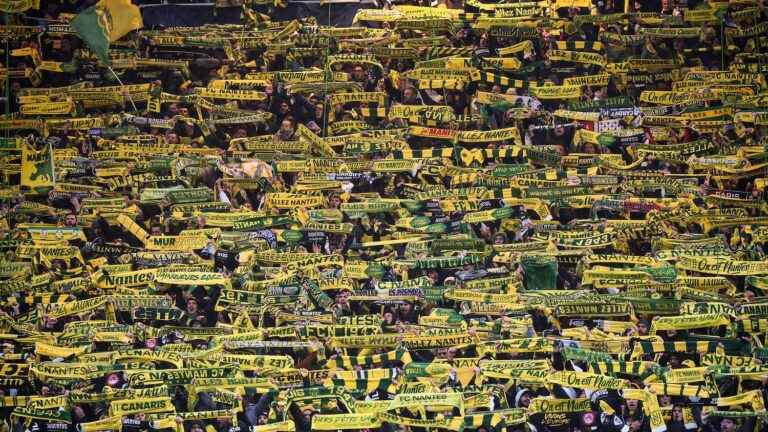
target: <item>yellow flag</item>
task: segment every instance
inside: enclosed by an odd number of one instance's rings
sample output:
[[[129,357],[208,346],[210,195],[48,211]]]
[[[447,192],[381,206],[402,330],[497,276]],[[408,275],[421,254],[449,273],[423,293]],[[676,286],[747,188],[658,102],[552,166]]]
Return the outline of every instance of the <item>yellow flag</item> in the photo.
[[[26,142],[22,148],[21,183],[22,187],[27,187],[31,188],[40,187],[52,187],[54,184],[54,176],[53,161],[50,146],[46,146],[43,150],[37,151]]]

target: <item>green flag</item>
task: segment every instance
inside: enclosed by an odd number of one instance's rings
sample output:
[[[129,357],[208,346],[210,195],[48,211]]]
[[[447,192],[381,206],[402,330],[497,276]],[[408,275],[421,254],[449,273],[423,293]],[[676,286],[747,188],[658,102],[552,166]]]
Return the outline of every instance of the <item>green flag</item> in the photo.
[[[70,26],[104,64],[110,64],[108,51],[110,43],[119,39],[131,31],[142,28],[143,24],[139,8],[130,3],[130,0],[102,0],[95,5],[78,14],[72,21]]]
[[[527,290],[552,290],[557,288],[558,263],[556,257],[542,256],[523,256],[520,261],[524,271],[524,283]]]

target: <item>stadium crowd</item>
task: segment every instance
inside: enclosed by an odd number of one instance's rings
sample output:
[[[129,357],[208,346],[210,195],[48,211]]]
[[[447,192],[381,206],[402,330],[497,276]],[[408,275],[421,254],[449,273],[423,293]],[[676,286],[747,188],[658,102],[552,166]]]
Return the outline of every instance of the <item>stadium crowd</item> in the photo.
[[[328,26],[318,17],[275,22],[269,15],[281,3],[240,4],[242,23],[141,29],[110,41],[108,65],[70,22],[95,3],[41,2],[37,11],[24,0],[1,0],[8,19],[0,31],[6,45],[2,84],[7,98],[0,137],[0,291],[0,411],[4,429],[15,432],[167,430],[197,432],[356,430],[374,431],[679,432],[765,432],[767,289],[768,92],[765,78],[768,23],[763,0],[685,1],[556,0],[489,3],[479,0],[417,4],[395,1],[359,11],[350,27]],[[121,16],[107,14],[110,28],[120,27]],[[46,25],[29,25],[29,16],[41,17]]]

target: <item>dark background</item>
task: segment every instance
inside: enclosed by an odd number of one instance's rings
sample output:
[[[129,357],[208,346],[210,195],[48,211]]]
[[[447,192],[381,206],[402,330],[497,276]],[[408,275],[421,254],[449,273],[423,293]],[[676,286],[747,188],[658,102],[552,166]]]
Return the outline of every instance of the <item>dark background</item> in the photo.
[[[209,5],[187,4],[168,4],[166,5],[144,5],[141,10],[145,28],[150,28],[156,26],[199,26],[212,23],[223,24],[233,24],[240,23],[241,8],[215,8]],[[362,8],[370,8],[374,5],[353,3],[343,4],[321,5],[317,3],[288,3],[285,8],[278,8],[259,6],[253,9],[270,16],[272,20],[280,21],[313,16],[317,18],[319,25],[350,26],[355,13]]]

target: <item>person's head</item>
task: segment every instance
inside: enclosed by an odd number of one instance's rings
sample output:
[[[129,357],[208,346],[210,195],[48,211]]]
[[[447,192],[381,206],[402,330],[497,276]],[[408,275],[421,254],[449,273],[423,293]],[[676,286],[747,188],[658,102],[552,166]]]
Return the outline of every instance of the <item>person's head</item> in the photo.
[[[203,432],[204,430],[202,423],[198,422],[193,422],[190,428],[190,432]]]
[[[672,419],[673,421],[682,422],[683,420],[683,409],[680,405],[675,405],[672,410]]]
[[[247,137],[247,132],[245,128],[238,128],[233,134],[233,138],[243,138]]]
[[[65,216],[64,225],[67,227],[73,227],[77,226],[77,217],[75,213],[71,212]]]
[[[485,239],[490,239],[492,234],[492,230],[490,226],[484,223],[481,223],[479,228],[480,234],[481,237]]]
[[[676,354],[671,354],[673,355],[670,355],[668,363],[671,368],[679,368],[681,365],[681,360],[680,356]]]
[[[116,389],[120,382],[120,376],[116,373],[110,373],[106,378],[105,385]]]
[[[329,198],[329,208],[332,209],[338,209],[341,203],[341,200],[338,194],[331,194]]]
[[[292,134],[294,130],[293,125],[293,123],[291,119],[286,118],[281,122],[280,131],[281,133],[288,134]]]
[[[524,389],[520,389],[515,396],[515,403],[516,407],[521,408],[527,408],[530,404],[532,398],[530,390]]]
[[[400,305],[400,309],[404,314],[408,314],[409,313],[413,310],[413,306],[411,303],[407,302],[404,303]]]
[[[149,338],[145,340],[145,347],[151,350],[156,348],[158,343],[158,342],[157,338],[156,338],[152,337],[154,338]]]
[[[153,236],[161,236],[162,234],[162,227],[159,225],[152,225],[150,229],[150,234]]]
[[[411,86],[407,86],[409,87],[406,87],[403,93],[403,98],[405,103],[415,103],[417,98],[417,93],[415,88]]]
[[[389,310],[385,310],[382,315],[383,317],[384,324],[389,325],[395,324],[395,317],[393,311]]]
[[[322,103],[318,103],[314,105],[315,117],[317,119],[322,119],[324,115],[324,106]]]
[[[177,134],[173,132],[170,131],[165,134],[165,139],[168,144],[177,144],[179,143],[179,139]]]
[[[565,134],[565,129],[561,124],[560,126],[559,124],[554,127],[554,132],[555,136],[561,137],[562,136]]]
[[[735,432],[737,428],[736,426],[737,426],[734,420],[730,418],[723,418],[720,423],[720,426],[721,432]]]
[[[632,411],[634,411],[638,409],[639,404],[638,400],[634,399],[626,399],[626,404],[628,408]]]
[[[186,309],[187,313],[197,313],[198,309],[198,302],[196,298],[192,297],[191,297],[187,300]]]
[[[352,76],[353,74],[353,80],[358,82],[362,82],[366,80],[366,72],[364,68],[360,65],[356,65],[353,69]]]
[[[451,360],[455,358],[457,353],[457,349],[453,347],[449,347],[451,348],[445,348],[441,350],[438,350],[438,356],[441,358],[448,359],[446,360]]]
[[[286,101],[282,101],[279,106],[279,112],[282,114],[288,114],[290,111],[290,106],[288,102]]]
[[[341,305],[345,305],[343,306],[349,305],[349,298],[352,294],[351,291],[347,290],[342,290],[337,294],[336,298],[336,302]]]
[[[429,269],[426,273],[426,277],[429,278],[432,283],[432,284],[436,284],[438,280],[439,276],[437,270],[433,269]]]
[[[649,328],[649,324],[647,320],[640,320],[637,325],[639,335],[642,336],[648,335]]]

